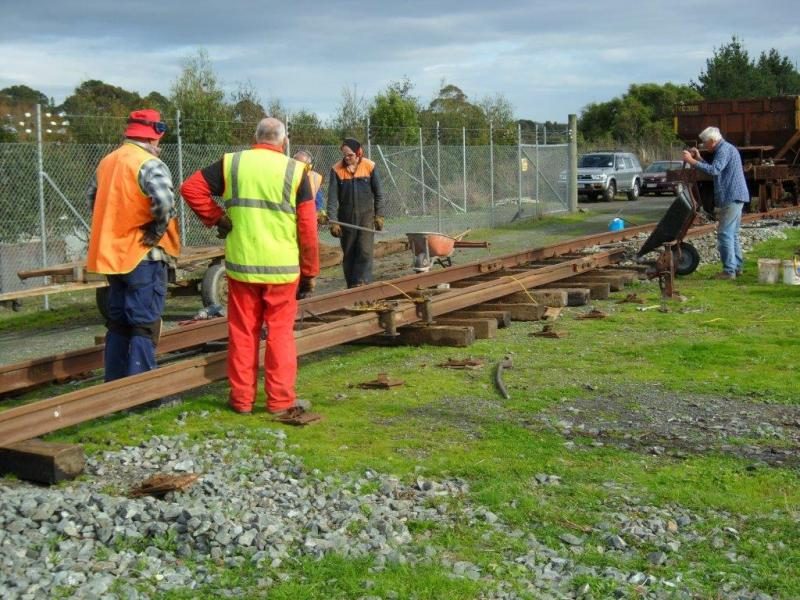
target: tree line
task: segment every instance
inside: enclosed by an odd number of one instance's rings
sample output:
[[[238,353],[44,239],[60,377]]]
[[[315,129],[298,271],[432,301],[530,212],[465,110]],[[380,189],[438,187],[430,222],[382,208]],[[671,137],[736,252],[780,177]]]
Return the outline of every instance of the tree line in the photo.
[[[92,143],[115,143],[119,138],[122,120],[132,110],[145,106],[160,110],[168,121],[181,110],[181,135],[184,143],[208,144],[246,144],[251,142],[254,124],[265,115],[273,115],[289,122],[292,143],[311,145],[338,144],[343,137],[352,136],[364,140],[369,126],[369,137],[375,144],[406,145],[435,143],[437,134],[441,144],[488,144],[490,133],[495,144],[515,144],[520,127],[524,140],[531,141],[537,128],[563,132],[565,125],[517,118],[509,101],[501,93],[473,101],[456,85],[443,81],[436,96],[426,104],[414,94],[414,84],[407,78],[393,82],[370,99],[358,94],[356,87],[345,87],[333,117],[325,122],[315,112],[304,109],[290,112],[278,98],[263,103],[251,82],[242,84],[227,97],[204,49],[184,60],[181,73],[171,85],[169,97],[155,91],[144,96],[98,80],[83,81],[59,107],[40,91],[19,84],[0,91],[0,142],[27,141],[34,138],[31,111],[38,102],[45,112],[44,139]],[[730,42],[716,49],[695,81],[684,84],[633,83],[625,93],[606,102],[592,103],[582,109],[578,124],[580,141],[607,144],[637,144],[644,140],[658,145],[676,141],[672,126],[675,104],[703,99],[746,98],[800,93],[800,74],[791,60],[773,48],[752,59],[740,39],[733,35]],[[171,128],[164,142],[175,142],[175,122]]]
[[[790,59],[773,48],[760,54],[758,59],[751,58],[739,37],[732,36],[731,41],[714,50],[713,55],[707,59],[705,68],[694,81],[684,84],[632,84],[624,94],[609,101],[589,104],[582,110],[578,124],[579,132],[583,140],[599,143],[635,145],[645,140],[653,144],[666,144],[677,141],[673,129],[674,106],[680,103],[702,100],[741,99],[800,94],[800,73]]]
[[[13,86],[0,90],[0,115],[6,116],[0,128],[0,142],[27,141],[35,138],[32,110],[39,103],[45,112],[43,131],[45,139],[89,143],[112,143],[119,140],[122,124],[130,111],[143,107],[158,109],[171,126],[163,142],[175,142],[176,131],[174,118],[179,109],[181,116],[180,130],[183,144],[246,144],[251,142],[255,124],[266,114],[288,121],[292,143],[320,145],[338,144],[343,137],[352,136],[364,140],[367,134],[366,123],[370,124],[369,136],[375,144],[418,144],[422,128],[424,144],[435,143],[438,122],[439,140],[444,144],[461,144],[465,132],[468,144],[488,144],[490,121],[495,143],[514,143],[517,136],[517,125],[511,103],[501,94],[473,101],[456,85],[442,81],[438,95],[425,105],[415,94],[413,83],[407,78],[391,83],[371,99],[359,94],[355,88],[345,87],[333,117],[325,122],[315,113],[306,109],[291,111],[277,98],[263,102],[250,82],[239,84],[238,89],[229,96],[224,92],[205,49],[185,59],[181,72],[171,86],[168,97],[154,90],[145,96],[98,80],[85,80],[58,106],[42,92],[23,85]]]

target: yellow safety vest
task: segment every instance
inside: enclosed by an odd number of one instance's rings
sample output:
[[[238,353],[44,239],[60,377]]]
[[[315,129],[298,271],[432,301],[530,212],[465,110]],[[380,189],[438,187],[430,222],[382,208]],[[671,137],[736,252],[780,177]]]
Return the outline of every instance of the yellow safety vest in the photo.
[[[270,149],[251,149],[240,152],[225,154],[223,160],[225,187],[223,195],[227,213],[234,226],[225,241],[225,262],[227,276],[238,281],[269,284],[289,283],[298,279],[300,273],[296,210],[297,194],[304,171],[302,163]]]

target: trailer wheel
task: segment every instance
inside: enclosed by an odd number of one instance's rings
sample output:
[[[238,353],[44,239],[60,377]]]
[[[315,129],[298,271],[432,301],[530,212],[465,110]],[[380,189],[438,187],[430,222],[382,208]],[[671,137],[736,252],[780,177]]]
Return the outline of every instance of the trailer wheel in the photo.
[[[106,321],[109,320],[109,309],[110,287],[106,286],[104,287],[100,287],[95,289],[96,305],[99,312]]]
[[[226,275],[224,262],[217,262],[209,266],[204,275],[201,286],[201,296],[204,306],[210,306],[216,304],[223,306],[227,306],[228,296],[228,284]]]
[[[700,262],[700,255],[696,248],[692,245],[686,242],[680,242],[680,257],[677,256],[677,249],[673,251],[673,259],[675,266],[675,273],[682,276],[691,274],[696,270]]]

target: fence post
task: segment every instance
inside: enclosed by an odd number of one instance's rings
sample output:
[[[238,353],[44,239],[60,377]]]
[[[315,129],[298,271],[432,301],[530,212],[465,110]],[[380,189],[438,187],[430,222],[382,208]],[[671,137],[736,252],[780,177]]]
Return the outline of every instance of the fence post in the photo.
[[[490,119],[489,126],[489,142],[490,164],[490,224],[493,228],[495,224],[494,187],[494,168],[493,127],[493,123]]]
[[[367,150],[367,156],[370,160],[371,158],[371,122],[370,117],[371,116],[367,115],[366,120],[366,128]]]
[[[540,168],[539,149],[538,122],[535,125],[535,163],[536,161],[535,170],[535,192],[538,211],[538,216],[541,217],[544,212],[544,208],[541,204],[540,198],[539,187]]]
[[[442,233],[441,190],[441,156],[440,151],[441,147],[440,140],[440,125],[438,120],[436,126],[437,154],[437,231]]]
[[[543,145],[547,145],[547,129],[546,124],[543,124]]]
[[[420,162],[420,178],[422,189],[422,210],[423,216],[427,216],[426,201],[426,191],[424,169],[424,153],[423,138],[422,129],[420,126],[419,131],[419,140]]]
[[[518,171],[518,215],[521,211],[522,199],[522,153],[521,130],[521,123],[518,122],[518,130],[517,149],[518,159],[517,163]]]
[[[578,211],[577,184],[577,119],[576,114],[568,114],[568,167],[568,203],[569,211],[573,213]]]
[[[466,156],[466,138],[465,127],[462,127],[462,155],[463,177],[464,210],[466,215],[467,209],[467,178],[466,171],[467,173]]]
[[[37,103],[36,108],[37,167],[37,182],[39,202],[41,246],[42,254],[42,266],[47,267],[48,260],[47,255],[47,242],[44,187],[43,151],[42,130],[41,105]],[[44,309],[49,310],[49,295],[44,295]],[[49,278],[45,276],[44,281],[45,285],[49,283]]]
[[[178,165],[178,171],[179,181],[184,181],[183,160],[181,126],[181,112],[178,108],[176,111],[176,127],[177,143]],[[183,243],[188,245],[185,217],[185,202],[179,202],[180,232]]]

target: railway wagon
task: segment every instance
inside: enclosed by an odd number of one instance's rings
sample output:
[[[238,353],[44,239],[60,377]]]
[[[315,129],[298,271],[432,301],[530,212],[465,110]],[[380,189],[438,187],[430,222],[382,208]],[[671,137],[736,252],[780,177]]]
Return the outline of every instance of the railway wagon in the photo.
[[[677,137],[690,146],[697,145],[697,135],[708,126],[717,126],[725,139],[737,146],[742,157],[746,180],[751,194],[759,202],[751,202],[751,210],[765,211],[777,203],[788,200],[797,205],[800,176],[800,96],[782,96],[778,97],[732,100],[707,100],[677,104],[675,108],[674,127]],[[689,184],[697,184],[703,208],[711,212],[714,204],[712,179],[704,173],[693,170],[678,171],[668,173],[668,179],[677,179]],[[711,161],[711,155],[703,152],[704,159]]]

